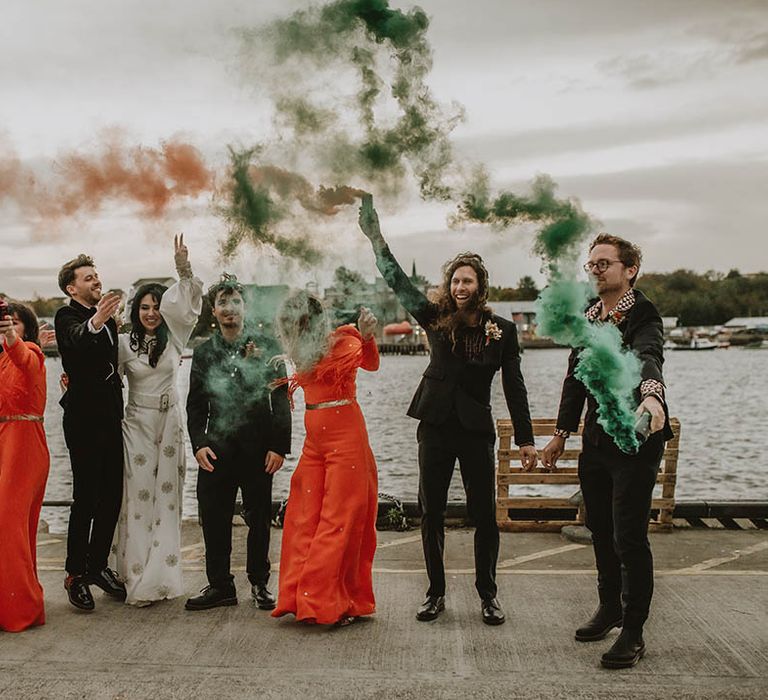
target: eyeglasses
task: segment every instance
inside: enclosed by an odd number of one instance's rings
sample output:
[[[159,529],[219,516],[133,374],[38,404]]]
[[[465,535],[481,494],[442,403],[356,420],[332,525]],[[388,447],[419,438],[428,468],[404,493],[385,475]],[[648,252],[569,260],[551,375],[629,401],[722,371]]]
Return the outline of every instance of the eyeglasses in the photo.
[[[589,261],[584,264],[583,268],[586,272],[590,273],[596,268],[599,273],[605,272],[613,263],[622,262],[618,259],[614,260],[601,259],[595,262]]]

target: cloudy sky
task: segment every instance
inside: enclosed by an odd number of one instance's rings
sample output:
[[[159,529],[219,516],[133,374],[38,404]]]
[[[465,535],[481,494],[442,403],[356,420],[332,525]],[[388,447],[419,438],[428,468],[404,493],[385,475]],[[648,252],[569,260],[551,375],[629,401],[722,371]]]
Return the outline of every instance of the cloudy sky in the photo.
[[[463,104],[467,119],[453,133],[460,157],[487,164],[496,186],[520,189],[538,173],[549,173],[559,184],[561,194],[574,197],[609,230],[642,244],[646,270],[666,271],[678,268],[755,271],[768,269],[765,230],[768,202],[768,0],[434,0],[419,3],[429,15],[434,67],[429,81],[436,99]],[[169,0],[161,3],[132,0],[5,0],[0,28],[0,172],[10,153],[37,171],[70,150],[87,151],[105,128],[120,127],[128,141],[154,147],[176,134],[198,146],[211,162],[224,162],[227,144],[269,140],[272,114],[256,77],[244,81],[237,67],[237,28],[257,25],[307,5],[297,1]],[[196,271],[210,282],[221,267],[214,256],[224,228],[204,197],[174,209],[161,221],[149,221],[125,203],[49,226],[28,219],[11,200],[0,198],[1,291],[20,297],[57,294],[55,274],[61,262],[84,250],[95,257],[106,285],[127,288],[138,277],[171,273],[171,235],[181,229],[187,233]],[[475,226],[461,231],[447,230],[450,205],[426,204],[407,194],[379,206],[383,227],[401,261],[436,280],[441,262],[460,250],[475,249],[487,256],[493,283],[513,286],[524,273],[539,276],[539,263],[530,253],[530,231],[491,232]],[[248,281],[327,282],[338,263],[374,276],[371,254],[357,230],[352,209],[338,215],[320,243],[329,252],[321,265],[307,271],[261,251],[247,250],[228,266]]]

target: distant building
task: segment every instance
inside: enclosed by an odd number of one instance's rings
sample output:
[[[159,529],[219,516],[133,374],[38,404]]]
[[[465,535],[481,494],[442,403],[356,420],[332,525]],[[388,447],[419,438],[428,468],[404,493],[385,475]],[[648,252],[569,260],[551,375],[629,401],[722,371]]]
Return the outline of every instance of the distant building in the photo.
[[[495,314],[509,320],[513,321],[516,325],[519,333],[531,332],[535,329],[536,323],[536,301],[489,301],[488,304]]]
[[[416,323],[400,302],[383,278],[377,276],[373,282],[364,281],[352,291],[334,285],[324,288],[324,299],[328,306],[336,310],[340,321],[349,322],[353,321],[360,306],[364,306],[370,308],[378,318],[380,326],[407,320]],[[431,286],[428,280],[417,273],[414,261],[410,278],[411,282],[422,292],[426,295]]]

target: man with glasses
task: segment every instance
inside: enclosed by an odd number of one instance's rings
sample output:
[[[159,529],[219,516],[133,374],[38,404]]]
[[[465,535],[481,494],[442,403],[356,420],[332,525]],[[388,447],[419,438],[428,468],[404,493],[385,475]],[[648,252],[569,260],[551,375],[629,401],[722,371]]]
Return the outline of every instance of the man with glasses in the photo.
[[[641,250],[627,240],[607,234],[601,234],[591,243],[589,259],[584,268],[592,276],[599,297],[590,304],[585,313],[591,323],[613,323],[622,336],[624,346],[633,350],[641,361],[641,382],[636,391],[639,413],[650,413],[650,435],[635,455],[624,454],[598,423],[597,402],[575,375],[579,350],[572,351],[563,386],[555,434],[542,453],[544,467],[555,469],[570,433],[577,430],[585,402],[587,407],[584,423],[582,452],[579,461],[579,475],[585,506],[587,527],[591,530],[598,574],[599,605],[593,617],[575,632],[575,640],[585,642],[602,640],[615,627],[622,627],[621,633],[609,651],[602,655],[601,664],[608,669],[633,666],[644,655],[643,626],[648,615],[653,588],[652,555],[647,535],[652,493],[664,449],[664,442],[673,436],[669,423],[662,372],[663,356],[663,328],[661,318],[652,302],[634,287],[641,263]]]

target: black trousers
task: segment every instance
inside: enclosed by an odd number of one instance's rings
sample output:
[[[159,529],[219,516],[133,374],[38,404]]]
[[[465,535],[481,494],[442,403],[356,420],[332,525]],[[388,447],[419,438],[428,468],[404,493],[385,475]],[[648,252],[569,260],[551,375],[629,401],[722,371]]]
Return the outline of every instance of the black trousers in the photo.
[[[229,589],[234,587],[230,566],[232,543],[232,523],[238,488],[242,491],[243,515],[248,527],[246,571],[251,584],[266,584],[269,578],[271,566],[269,556],[272,490],[272,476],[264,471],[265,451],[238,452],[224,457],[213,448],[219,457],[214,463],[214,472],[198,469],[197,495],[206,553],[206,573],[210,585],[216,588]]]
[[[108,557],[121,507],[123,482],[123,443],[120,419],[90,426],[85,429],[65,414],[64,425],[66,439],[69,450],[73,479],[73,497],[68,528],[66,570],[70,575],[85,575],[99,572],[107,566]]]
[[[495,470],[494,451],[495,435],[467,431],[454,416],[445,423],[438,426],[421,421],[417,431],[420,479],[419,484],[419,501],[422,513],[421,528],[424,556],[430,584],[426,595],[444,595],[446,587],[444,561],[444,524],[449,486],[456,462],[458,460],[467,502],[468,515],[475,525],[474,547],[476,576],[475,585],[481,599],[495,597],[497,592],[495,577],[499,548],[499,533],[495,512]]]
[[[591,529],[598,576],[598,590],[601,603],[623,608],[623,625],[629,628],[641,628],[648,616],[653,590],[653,561],[648,535],[648,527],[653,489],[664,449],[663,438],[661,432],[652,434],[636,455],[628,455],[620,451],[607,437],[600,446],[594,446],[585,440],[579,463],[579,474],[584,501],[587,527]]]

